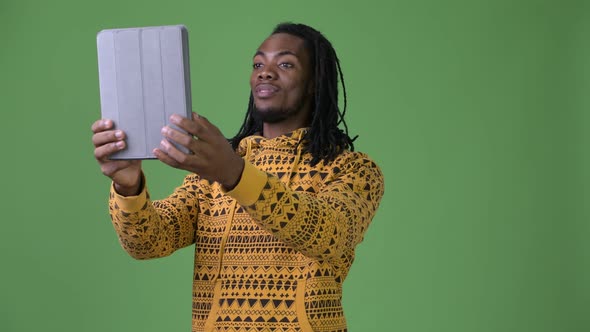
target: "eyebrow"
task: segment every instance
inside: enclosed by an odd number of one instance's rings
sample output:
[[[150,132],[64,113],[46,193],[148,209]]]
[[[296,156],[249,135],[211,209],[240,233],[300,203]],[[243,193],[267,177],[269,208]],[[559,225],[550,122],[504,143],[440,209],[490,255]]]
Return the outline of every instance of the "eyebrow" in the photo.
[[[287,50],[282,50],[284,51],[279,51],[276,56],[291,55],[297,57],[297,53],[296,55],[294,52]],[[255,53],[254,57],[258,55],[265,56],[267,54],[259,50]]]

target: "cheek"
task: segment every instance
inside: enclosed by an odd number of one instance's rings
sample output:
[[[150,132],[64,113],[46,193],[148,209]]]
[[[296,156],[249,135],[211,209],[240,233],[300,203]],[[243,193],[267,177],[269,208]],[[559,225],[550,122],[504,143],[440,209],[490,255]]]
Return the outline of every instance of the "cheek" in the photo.
[[[253,91],[255,87],[256,77],[256,76],[253,72],[250,77],[249,83],[250,83],[251,90]]]
[[[302,98],[305,98],[307,89],[306,83],[302,81],[294,84],[290,87],[289,99],[296,100],[298,100]]]

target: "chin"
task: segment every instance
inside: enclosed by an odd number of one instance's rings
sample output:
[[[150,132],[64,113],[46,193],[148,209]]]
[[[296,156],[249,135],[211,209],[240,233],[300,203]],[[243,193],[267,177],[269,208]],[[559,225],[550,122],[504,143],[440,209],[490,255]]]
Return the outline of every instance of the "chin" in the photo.
[[[260,108],[255,107],[252,114],[255,120],[258,120],[264,123],[279,123],[283,121],[287,118],[287,114],[284,110],[273,108],[264,108],[258,109]]]

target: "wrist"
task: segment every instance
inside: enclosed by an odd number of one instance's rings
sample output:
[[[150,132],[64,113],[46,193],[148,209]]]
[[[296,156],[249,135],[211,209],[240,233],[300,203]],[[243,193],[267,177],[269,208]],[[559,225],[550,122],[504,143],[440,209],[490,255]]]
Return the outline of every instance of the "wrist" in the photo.
[[[225,190],[229,191],[233,189],[239,182],[241,178],[242,173],[244,169],[245,162],[242,158],[238,158],[240,163],[236,163],[239,167],[232,167],[229,172],[231,175],[229,179],[229,180],[224,181],[221,183]]]
[[[140,175],[137,182],[135,184],[128,186],[130,185],[123,185],[116,183],[114,183],[114,188],[117,193],[122,196],[136,196],[140,194],[142,190],[143,186],[143,177],[144,176]]]

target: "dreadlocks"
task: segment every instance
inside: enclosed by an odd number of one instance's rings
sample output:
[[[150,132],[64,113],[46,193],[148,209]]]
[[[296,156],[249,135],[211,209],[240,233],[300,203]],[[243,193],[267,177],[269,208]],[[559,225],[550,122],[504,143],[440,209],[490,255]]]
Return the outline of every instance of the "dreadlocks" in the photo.
[[[310,56],[314,80],[314,106],[312,110],[310,128],[304,136],[305,145],[302,152],[310,152],[312,156],[311,164],[315,165],[322,160],[331,161],[345,149],[354,150],[353,142],[357,137],[350,138],[347,125],[344,119],[347,105],[347,98],[343,75],[337,55],[331,43],[318,31],[304,24],[282,23],[275,27],[272,34],[285,33],[296,36],[304,40],[304,45]],[[262,131],[262,122],[255,119],[252,115],[255,106],[253,96],[250,92],[248,108],[244,121],[237,135],[230,139],[231,146],[236,149],[243,138]],[[344,110],[340,111],[338,104],[338,79],[340,79],[343,90]],[[339,128],[340,123],[344,126],[344,130]]]

